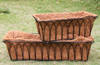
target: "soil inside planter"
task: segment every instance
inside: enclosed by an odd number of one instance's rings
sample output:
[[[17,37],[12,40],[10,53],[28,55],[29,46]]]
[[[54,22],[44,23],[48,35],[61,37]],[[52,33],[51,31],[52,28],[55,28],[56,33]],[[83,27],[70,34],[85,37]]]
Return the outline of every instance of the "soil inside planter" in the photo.
[[[17,31],[9,31],[5,36],[3,40],[6,41],[17,41],[15,40],[20,41],[21,41],[28,42],[26,41],[31,42],[42,42],[44,41],[40,40],[40,38],[39,34],[31,34],[23,32]],[[93,42],[94,40],[91,36],[89,37],[78,36],[78,37],[72,40],[64,40],[54,41],[57,42]],[[53,40],[52,42],[54,42]]]
[[[37,34],[32,34],[19,31],[10,31],[5,35],[4,40],[13,40],[11,41],[15,40],[19,40],[30,41],[40,41],[40,36]]]
[[[36,14],[32,16],[39,22],[44,21],[49,21],[62,20],[72,19],[76,19],[88,17],[95,17],[96,19],[97,15],[95,14],[94,14],[87,12],[82,11],[80,12],[76,12],[66,13],[68,12],[60,13],[55,13],[41,14]]]

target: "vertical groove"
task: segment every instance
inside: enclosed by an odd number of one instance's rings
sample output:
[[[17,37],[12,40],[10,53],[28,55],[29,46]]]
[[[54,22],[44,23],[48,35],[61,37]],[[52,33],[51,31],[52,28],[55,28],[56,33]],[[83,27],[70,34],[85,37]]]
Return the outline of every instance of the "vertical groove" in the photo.
[[[34,47],[31,42],[31,46],[33,50],[34,50]],[[31,56],[35,57],[35,52],[36,51],[33,51],[34,54]],[[34,60],[34,59],[33,58],[33,60]],[[31,52],[31,53],[32,53],[32,52]]]
[[[67,33],[68,29],[67,31],[68,27],[66,22],[65,24],[66,28],[66,39],[68,39],[67,37],[68,35]]]
[[[62,54],[63,50],[62,49],[64,45],[63,44],[60,50],[61,58],[62,61]]]
[[[68,24],[67,31],[67,39],[69,39],[69,26]]]
[[[40,23],[36,22],[38,23],[38,31],[40,35],[41,38],[40,27]]]
[[[27,46],[28,53],[29,59],[30,61],[30,46]]]
[[[11,48],[11,44],[9,48],[8,46],[8,52],[11,60],[12,60],[11,51],[10,53]]]
[[[41,51],[42,61],[43,59],[43,46],[41,46]]]
[[[52,25],[47,27],[49,27],[49,41],[51,41],[51,31]]]
[[[43,23],[46,24],[46,25],[44,25],[44,26],[43,30],[44,28],[43,35],[43,41],[45,41],[45,32],[46,26],[47,26],[48,28],[47,23]]]
[[[55,40],[57,40],[57,27],[55,23]]]
[[[42,31],[42,36],[44,42],[44,29],[41,24],[40,22],[40,24]]]
[[[49,59],[49,53],[50,47],[48,46],[47,51],[48,57],[48,61]]]
[[[39,22],[36,22],[37,24],[39,35],[40,33]]]
[[[36,45],[34,48],[35,56],[35,61],[36,59]]]
[[[14,48],[16,56],[16,60],[18,60],[17,49],[17,45],[15,45]]]
[[[54,58],[56,61],[56,47],[54,47]]]
[[[80,48],[81,52],[81,60],[83,60],[83,48],[82,47]]]
[[[73,26],[73,38],[74,40],[74,35],[75,29],[74,24],[72,24]]]
[[[92,28],[92,24],[90,23],[92,23],[90,19],[88,19],[90,24],[90,27],[89,31],[90,29],[89,37],[91,34]]]
[[[76,60],[76,50],[77,44],[74,48],[73,46],[74,50],[73,48],[74,52],[74,60]]]
[[[87,55],[86,58],[87,56],[86,61],[88,58],[88,47],[86,45],[86,49],[87,53],[86,51]]]
[[[84,23],[84,37],[86,37],[86,23]],[[84,20],[83,19],[83,21],[84,21]]]
[[[87,59],[88,61],[89,51],[90,53],[91,44],[88,49],[87,47],[88,54],[87,52]],[[89,42],[88,44],[90,44]]]
[[[22,53],[22,58],[24,61],[24,43],[22,46],[22,51],[21,49]]]
[[[61,24],[61,40],[63,40],[63,26],[61,22],[60,26]]]
[[[81,25],[79,20],[76,21],[78,21],[79,29],[79,35],[80,37],[80,33]]]
[[[70,45],[69,46],[67,49],[67,54],[68,56],[67,55],[69,61],[69,57]]]

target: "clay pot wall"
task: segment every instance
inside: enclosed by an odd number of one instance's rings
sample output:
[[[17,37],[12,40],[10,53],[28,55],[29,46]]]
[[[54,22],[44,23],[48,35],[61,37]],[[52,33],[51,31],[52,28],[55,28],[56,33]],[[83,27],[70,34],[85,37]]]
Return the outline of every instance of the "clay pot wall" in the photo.
[[[80,60],[84,61],[88,60],[88,58],[91,46],[91,42],[89,43],[90,42],[86,43],[61,43],[63,44],[58,43],[60,44],[56,43],[45,44],[43,43],[14,43],[8,42],[10,43],[6,43],[6,44],[10,58],[12,59],[10,60]]]

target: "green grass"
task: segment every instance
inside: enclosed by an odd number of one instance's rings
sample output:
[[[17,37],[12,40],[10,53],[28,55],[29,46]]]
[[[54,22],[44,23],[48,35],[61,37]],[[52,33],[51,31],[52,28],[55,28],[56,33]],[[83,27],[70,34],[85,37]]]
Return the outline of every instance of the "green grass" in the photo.
[[[59,12],[67,12],[78,11],[82,11],[82,10],[98,14],[99,15],[100,15],[100,11],[99,11],[100,9],[95,7],[97,7],[97,6],[96,2],[93,0],[29,0],[31,1],[27,0],[0,0],[0,9],[1,9],[0,11],[8,11],[11,13],[0,13],[0,43],[1,41],[0,48],[0,65],[39,65],[37,64],[42,65],[100,65],[100,21],[99,23],[100,19],[98,16],[98,19],[95,21],[94,26],[92,32],[93,37],[95,38],[95,42],[92,46],[91,51],[89,58],[90,59],[86,62],[85,62],[77,61],[79,62],[74,61],[70,62],[72,61],[15,61],[17,62],[13,61],[10,60],[8,55],[7,52],[5,44],[2,41],[2,39],[5,34],[6,33],[11,30],[17,30],[26,32],[30,33],[37,32],[36,28],[35,21],[32,16],[32,14],[41,13]],[[100,4],[98,4],[98,8],[99,6]]]

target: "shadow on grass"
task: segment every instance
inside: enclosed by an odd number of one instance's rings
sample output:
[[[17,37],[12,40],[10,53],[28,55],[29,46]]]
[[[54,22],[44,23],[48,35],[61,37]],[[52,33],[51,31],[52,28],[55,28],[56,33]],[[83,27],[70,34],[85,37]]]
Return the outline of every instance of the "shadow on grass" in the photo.
[[[11,12],[9,10],[4,8],[0,8],[0,15],[1,13],[8,14]]]

